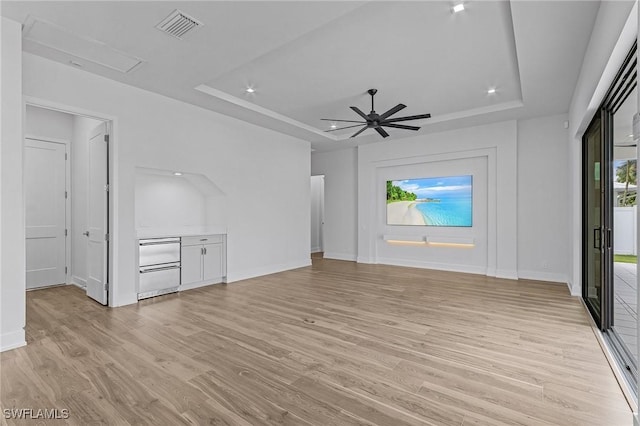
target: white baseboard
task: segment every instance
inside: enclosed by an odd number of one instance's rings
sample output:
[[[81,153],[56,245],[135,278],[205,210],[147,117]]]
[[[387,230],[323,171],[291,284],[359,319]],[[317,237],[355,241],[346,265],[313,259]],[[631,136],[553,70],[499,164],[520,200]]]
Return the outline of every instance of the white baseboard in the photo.
[[[186,284],[181,284],[179,288],[179,291],[183,291],[190,290],[194,289],[211,285],[220,284],[226,281],[221,277],[220,279],[214,282],[210,281],[208,281],[198,282]]]
[[[311,249],[311,253],[315,253],[322,252],[322,248],[320,247],[312,247]]]
[[[357,257],[353,254],[342,253],[330,252],[325,252],[323,258],[328,259],[340,260],[347,261],[356,261]]]
[[[134,304],[138,304],[137,293],[132,293],[134,294],[129,294],[124,297],[120,297],[116,300],[114,300],[114,304],[110,307],[120,307]]]
[[[486,266],[475,266],[427,262],[413,260],[389,258],[379,258],[377,263],[396,266],[411,267],[427,269],[475,274],[486,275]]]
[[[550,282],[567,285],[568,280],[566,274],[561,274],[548,272],[532,271],[522,270],[518,270],[518,278],[523,279],[535,280],[540,281]]]
[[[86,289],[86,280],[75,275],[74,274],[71,278],[71,284],[75,285],[83,289]]]
[[[0,335],[0,352],[2,352],[18,348],[26,345],[25,333],[24,328],[16,331],[7,333]]]
[[[307,258],[296,262],[288,262],[290,263],[272,265],[251,269],[235,273],[227,273],[227,283],[232,283],[238,281],[257,277],[282,272],[289,270],[296,269],[304,267],[311,266],[311,259]]]
[[[375,264],[376,262],[372,259],[360,256],[359,257],[358,255],[356,259],[357,263],[370,264]]]
[[[495,277],[498,278],[504,279],[517,280],[518,278],[518,273],[516,270],[496,269]]]
[[[572,296],[575,296],[582,297],[582,286],[578,284],[574,286],[573,284],[567,283],[567,284],[569,287],[570,292]]]

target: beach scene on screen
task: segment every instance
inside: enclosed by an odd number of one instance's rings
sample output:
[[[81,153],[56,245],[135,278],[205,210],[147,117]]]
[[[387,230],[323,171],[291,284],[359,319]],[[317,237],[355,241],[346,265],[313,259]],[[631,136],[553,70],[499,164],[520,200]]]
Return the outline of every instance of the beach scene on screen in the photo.
[[[410,179],[387,181],[387,225],[393,225],[435,226],[448,227],[472,227],[473,192],[471,175]]]

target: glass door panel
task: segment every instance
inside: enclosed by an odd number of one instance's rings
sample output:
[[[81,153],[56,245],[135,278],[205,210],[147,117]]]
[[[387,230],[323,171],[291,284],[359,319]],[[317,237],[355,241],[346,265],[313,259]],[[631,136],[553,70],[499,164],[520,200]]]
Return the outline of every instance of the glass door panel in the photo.
[[[583,183],[583,196],[584,236],[583,241],[584,265],[584,299],[596,322],[603,329],[602,318],[604,296],[603,289],[603,261],[602,251],[603,245],[602,202],[603,197],[602,188],[602,131],[601,118],[598,114],[592,122],[584,136],[583,141],[584,148],[583,167],[584,178]]]
[[[612,273],[613,295],[613,314],[611,331],[617,339],[626,369],[635,372],[638,362],[637,327],[638,323],[637,308],[637,178],[637,142],[634,138],[632,127],[633,116],[637,109],[637,92],[632,90],[613,115],[613,141],[612,194],[611,198],[613,225],[613,269]]]

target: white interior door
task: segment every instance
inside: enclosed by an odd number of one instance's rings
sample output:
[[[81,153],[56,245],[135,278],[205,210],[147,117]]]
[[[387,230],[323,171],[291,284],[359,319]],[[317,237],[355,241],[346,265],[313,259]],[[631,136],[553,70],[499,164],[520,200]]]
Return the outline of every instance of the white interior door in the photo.
[[[65,230],[66,214],[66,148],[64,144],[26,138],[24,154],[25,213],[26,233],[26,285],[27,289],[65,283],[66,279],[65,265],[66,261],[66,234]]]
[[[87,282],[86,291],[87,295],[103,305],[108,305],[108,143],[107,124],[103,123],[91,132],[89,136],[89,153],[88,212],[87,219],[88,229],[84,232],[88,240],[87,267]]]

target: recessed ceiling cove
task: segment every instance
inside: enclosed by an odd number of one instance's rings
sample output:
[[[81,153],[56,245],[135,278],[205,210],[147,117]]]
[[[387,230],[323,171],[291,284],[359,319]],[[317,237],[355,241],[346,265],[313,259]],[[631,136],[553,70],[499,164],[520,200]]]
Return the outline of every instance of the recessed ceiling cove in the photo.
[[[319,118],[338,116],[353,104],[365,110],[369,103],[368,88],[375,87],[381,91],[376,98],[377,110],[385,111],[395,105],[400,98],[409,107],[404,111],[408,116],[431,110],[434,119],[473,114],[498,105],[519,106],[522,98],[509,2],[474,2],[462,13],[452,14],[449,2],[396,2],[391,6],[386,2],[370,2],[298,38],[269,51],[258,57],[207,81],[206,85],[233,96],[243,97],[259,106],[322,130],[329,129],[329,124]],[[243,91],[250,84],[258,90],[248,98]],[[487,87],[497,87],[495,96],[487,96]],[[346,130],[342,134],[348,137],[352,132]]]

